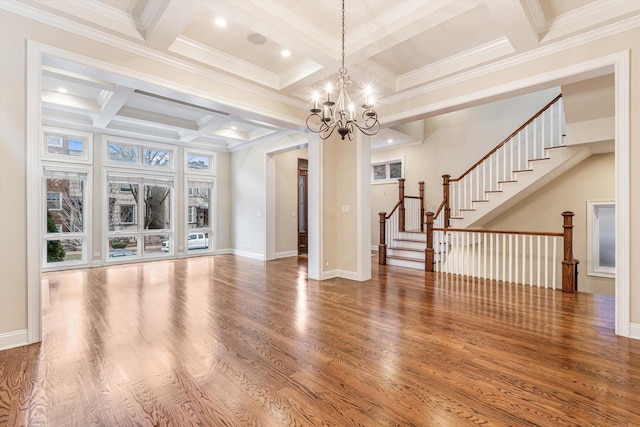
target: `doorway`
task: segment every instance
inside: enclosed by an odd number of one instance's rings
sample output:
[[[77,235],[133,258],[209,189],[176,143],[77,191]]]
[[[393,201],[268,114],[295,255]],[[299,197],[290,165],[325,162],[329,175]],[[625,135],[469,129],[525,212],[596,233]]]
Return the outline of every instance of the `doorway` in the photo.
[[[308,255],[308,184],[307,180],[308,174],[308,159],[298,158],[298,177],[297,181],[298,185],[298,236],[298,255]]]

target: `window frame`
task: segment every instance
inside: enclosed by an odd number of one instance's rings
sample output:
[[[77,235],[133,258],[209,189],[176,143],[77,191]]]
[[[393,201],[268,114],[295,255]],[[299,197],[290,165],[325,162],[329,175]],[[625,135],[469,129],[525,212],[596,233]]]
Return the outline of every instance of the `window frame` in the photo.
[[[216,205],[216,180],[214,176],[204,177],[200,175],[194,175],[184,174],[184,243],[182,250],[186,256],[193,256],[209,254],[213,253],[216,246],[215,233],[215,219],[217,216],[214,209]],[[197,224],[197,210],[195,213],[195,223],[189,223],[189,210],[196,207],[189,205],[189,197],[198,197],[202,195],[202,191],[190,191],[190,188],[200,188],[202,187],[192,186],[192,184],[203,183],[208,186],[209,194],[208,213],[209,211],[208,225],[205,227],[192,227],[191,224]],[[195,233],[203,233],[208,236],[208,248],[189,250],[189,235]]]
[[[152,174],[168,174],[175,173],[177,163],[178,147],[170,145],[146,141],[130,139],[105,135],[103,138],[103,147],[104,165],[112,168],[133,169],[140,169],[148,171]],[[111,160],[109,153],[109,148],[111,144],[129,147],[135,147],[137,150],[137,160],[134,162]],[[155,165],[149,164],[145,162],[145,150],[155,150],[165,152],[170,156],[167,166]]]
[[[89,266],[90,262],[89,255],[91,252],[92,243],[91,239],[92,227],[91,215],[87,206],[92,206],[92,195],[90,190],[92,183],[92,170],[91,166],[82,167],[71,164],[75,162],[61,162],[59,158],[57,162],[43,162],[43,168],[45,172],[42,176],[42,189],[44,201],[45,213],[43,220],[42,249],[42,260],[41,271],[45,272],[52,271],[56,271]],[[53,233],[47,232],[46,219],[47,204],[46,193],[47,186],[46,181],[49,177],[47,175],[48,171],[55,173],[58,172],[65,174],[77,174],[79,179],[84,179],[84,184],[82,190],[82,201],[84,208],[82,214],[83,231],[72,231],[62,232],[62,224],[56,224],[56,228],[60,231]],[[56,240],[79,240],[81,243],[80,259],[76,259],[53,262],[47,261],[47,242]],[[61,192],[60,201],[62,211],[62,193]]]
[[[41,159],[46,162],[50,161],[81,164],[91,164],[93,157],[92,151],[93,147],[93,133],[76,130],[45,126],[42,127]],[[70,139],[70,138],[83,140],[83,151],[81,156],[75,156],[67,154],[63,154],[49,153],[48,146],[62,147],[64,138]],[[60,138],[60,145],[53,145],[48,143],[48,136],[52,136]]]
[[[197,174],[216,175],[216,166],[217,156],[215,152],[211,152],[207,151],[188,148],[184,148],[184,174]],[[189,164],[188,160],[190,155],[201,156],[209,158],[209,167],[206,169],[193,169],[189,168]]]
[[[587,200],[587,275],[597,277],[610,278],[615,279],[616,275],[616,268],[599,265],[600,254],[599,235],[599,219],[598,212],[601,207],[611,207],[616,208],[616,204],[614,200]],[[615,214],[614,216],[614,228],[615,226]]]
[[[371,184],[379,184],[396,183],[398,179],[405,177],[405,167],[404,156],[394,158],[376,161],[372,161],[370,170],[371,178]],[[401,176],[392,178],[390,177],[391,171],[391,165],[397,163],[401,163]],[[385,165],[385,179],[375,179],[375,173],[374,171],[376,166]]]

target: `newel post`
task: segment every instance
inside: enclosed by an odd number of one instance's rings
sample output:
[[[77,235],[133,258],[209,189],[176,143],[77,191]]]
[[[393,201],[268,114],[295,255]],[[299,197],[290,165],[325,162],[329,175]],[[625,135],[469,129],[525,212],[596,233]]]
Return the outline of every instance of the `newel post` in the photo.
[[[420,181],[419,184],[419,188],[420,208],[420,218],[424,218],[425,214],[424,207],[424,181]],[[420,232],[424,232],[424,225],[423,221],[420,221]]]
[[[399,210],[399,231],[404,233],[405,229],[405,206],[404,202],[405,188],[405,178],[398,178],[399,192],[399,203],[400,201]]]
[[[434,212],[426,212],[426,238],[425,261],[425,271],[430,272],[434,272],[434,257],[433,238]]]
[[[564,238],[564,258],[562,262],[562,292],[577,292],[578,276],[577,278],[578,272],[577,266],[579,261],[573,258],[573,220],[574,212],[566,211],[561,214],[564,218]]]
[[[379,215],[380,232],[379,241],[379,265],[386,265],[386,251],[387,247],[386,242],[386,212],[380,212]]]
[[[449,228],[450,224],[450,220],[451,210],[449,201],[450,199],[450,185],[449,181],[450,179],[450,175],[446,174],[442,176],[443,180],[443,199],[445,203],[444,208],[444,228]]]

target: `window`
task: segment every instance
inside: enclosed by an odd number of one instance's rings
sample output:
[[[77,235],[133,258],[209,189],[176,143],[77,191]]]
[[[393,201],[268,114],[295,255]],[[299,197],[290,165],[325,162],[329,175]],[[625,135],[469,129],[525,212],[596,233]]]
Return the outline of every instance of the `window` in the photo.
[[[110,136],[106,146],[108,163],[121,166],[139,166],[151,169],[174,169],[173,159],[176,148],[158,144],[159,145],[148,143],[141,143],[131,140],[123,140],[122,142],[118,139],[113,140]]]
[[[107,174],[108,227],[106,233],[107,250],[108,255],[107,260],[116,262],[169,255],[169,243],[173,238],[173,232],[171,220],[173,205],[172,195],[173,189],[173,176],[132,175],[120,170],[121,176],[114,171]]]
[[[61,198],[62,193],[60,192],[56,192],[48,191],[47,194],[47,210],[56,210],[54,211],[62,210],[62,196]]]
[[[70,265],[87,264],[88,245],[87,214],[85,204],[87,178],[89,169],[85,168],[76,168],[59,164],[55,166],[49,165],[45,166],[43,191],[46,192],[46,209],[43,220],[45,227],[43,254],[43,269],[50,270],[65,268]]]
[[[214,187],[213,180],[208,181],[202,180],[195,180],[198,178],[193,178],[187,180],[186,202],[185,206],[187,222],[187,234],[186,238],[187,248],[187,253],[200,253],[212,251],[213,245],[209,245],[209,238],[213,235],[212,222],[210,215],[212,211],[212,199]]]
[[[394,159],[372,163],[372,169],[371,173],[372,179],[372,183],[387,183],[404,177],[404,168],[403,159]]]
[[[190,173],[209,173],[214,171],[213,168],[215,161],[215,154],[211,154],[204,152],[197,152],[187,151],[185,154],[185,169]]]
[[[587,201],[587,238],[588,242],[587,253],[587,274],[594,276],[615,278],[615,202],[609,201]]]
[[[87,162],[91,159],[89,152],[93,134],[79,131],[44,127],[44,143],[45,141],[43,156],[51,160],[75,162]]]

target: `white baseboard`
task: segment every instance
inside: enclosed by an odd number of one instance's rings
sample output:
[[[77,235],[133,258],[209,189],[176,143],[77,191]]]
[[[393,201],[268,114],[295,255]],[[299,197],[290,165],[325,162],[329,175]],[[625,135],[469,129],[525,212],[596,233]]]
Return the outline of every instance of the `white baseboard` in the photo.
[[[264,254],[257,253],[245,251],[243,250],[233,249],[232,252],[235,255],[264,261],[266,259],[265,258]]]
[[[225,248],[227,249],[218,249],[214,251],[214,254],[217,255],[233,254],[233,250],[229,248]]]
[[[338,274],[339,270],[326,270],[321,273],[321,280],[324,280],[338,277]]]
[[[294,251],[276,252],[275,257],[276,259],[290,257],[296,257],[298,256],[298,250]]]
[[[632,323],[630,325],[630,338],[639,339],[640,339],[640,324],[636,324]]]
[[[21,346],[28,345],[28,334],[26,329],[21,330],[0,334],[0,351]]]
[[[377,245],[371,245],[371,249],[372,251],[376,251],[376,253],[379,249],[379,246]]]
[[[351,280],[358,281],[358,273],[356,272],[344,270],[338,270],[338,277],[339,277]]]

